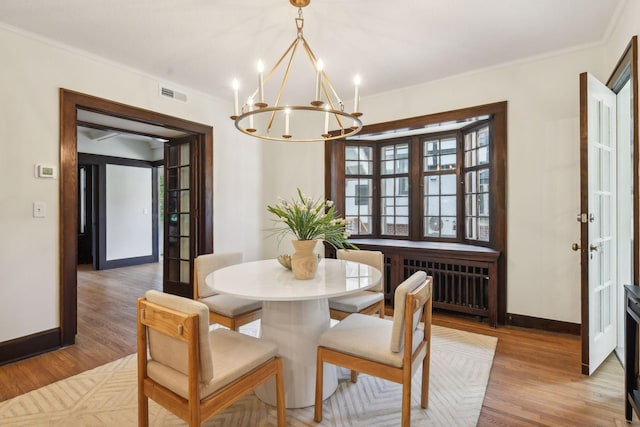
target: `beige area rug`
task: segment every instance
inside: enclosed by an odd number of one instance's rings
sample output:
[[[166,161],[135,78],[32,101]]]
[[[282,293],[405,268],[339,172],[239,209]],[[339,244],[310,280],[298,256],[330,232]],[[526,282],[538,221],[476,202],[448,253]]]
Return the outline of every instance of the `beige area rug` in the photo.
[[[0,426],[110,426],[121,427],[137,425],[136,358],[134,354],[6,401],[0,403]],[[475,426],[480,413],[497,343],[496,338],[434,326],[433,331],[429,406],[426,410],[419,407],[420,373],[414,376],[412,387],[412,426]],[[287,420],[289,426],[395,426],[401,423],[401,385],[361,374],[355,384],[348,381],[348,371],[341,369],[338,389],[324,404],[323,422],[319,424],[313,421],[313,407],[287,410]],[[223,412],[206,421],[203,426],[271,426],[276,424],[275,408],[264,404],[251,393]],[[150,400],[150,426],[183,426],[187,424]],[[257,334],[256,322],[240,329],[243,333]]]

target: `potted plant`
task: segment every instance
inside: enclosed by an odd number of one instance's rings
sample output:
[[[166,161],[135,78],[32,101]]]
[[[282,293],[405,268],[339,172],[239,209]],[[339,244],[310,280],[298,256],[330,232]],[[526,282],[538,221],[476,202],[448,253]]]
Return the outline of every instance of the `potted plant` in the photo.
[[[281,240],[286,234],[291,234],[296,238],[292,241],[295,251],[291,258],[291,267],[295,277],[299,279],[309,279],[314,277],[317,270],[318,258],[313,252],[318,240],[323,240],[337,249],[348,248],[359,249],[347,240],[349,235],[345,227],[346,221],[337,215],[335,204],[330,200],[315,200],[307,196],[298,188],[296,197],[288,201],[281,198],[276,205],[268,205],[266,209],[277,217],[277,221],[280,225],[275,228],[274,232]]]

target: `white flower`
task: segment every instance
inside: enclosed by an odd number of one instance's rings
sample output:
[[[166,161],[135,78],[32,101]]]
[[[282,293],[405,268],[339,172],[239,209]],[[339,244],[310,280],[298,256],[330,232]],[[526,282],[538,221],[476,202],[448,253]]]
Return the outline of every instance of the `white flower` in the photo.
[[[334,202],[330,200],[327,200],[326,202],[326,206],[329,208],[333,206],[334,204]]]

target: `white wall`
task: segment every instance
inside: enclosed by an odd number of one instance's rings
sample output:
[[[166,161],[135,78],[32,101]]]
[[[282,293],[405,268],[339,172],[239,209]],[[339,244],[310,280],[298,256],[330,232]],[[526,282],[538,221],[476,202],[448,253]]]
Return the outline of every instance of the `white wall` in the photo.
[[[106,168],[106,261],[147,256],[153,255],[152,190],[153,183],[151,168],[145,168],[108,164]]]
[[[214,250],[244,250],[246,260],[257,259],[261,252],[262,240],[254,238],[261,233],[261,184],[262,166],[258,141],[237,132],[228,118],[232,103],[171,84],[169,85],[189,95],[187,103],[159,97],[159,88],[166,80],[142,74],[128,68],[94,58],[70,49],[62,48],[23,35],[6,28],[0,28],[0,55],[2,62],[0,69],[0,116],[3,122],[0,128],[0,268],[2,275],[0,285],[0,342],[59,327],[59,179],[38,179],[34,177],[34,165],[38,163],[59,165],[59,88],[64,88],[214,126]],[[32,218],[32,205],[34,201],[46,202],[47,218]]]
[[[324,143],[302,142],[276,142],[271,141],[263,143],[263,170],[265,179],[260,207],[263,219],[261,223],[263,231],[263,237],[265,245],[262,252],[262,258],[273,258],[282,253],[293,254],[293,248],[290,242],[291,238],[285,238],[279,243],[278,238],[272,235],[275,216],[266,212],[266,206],[277,203],[279,197],[289,200],[297,196],[297,188],[301,189],[306,195],[315,199],[324,197]]]

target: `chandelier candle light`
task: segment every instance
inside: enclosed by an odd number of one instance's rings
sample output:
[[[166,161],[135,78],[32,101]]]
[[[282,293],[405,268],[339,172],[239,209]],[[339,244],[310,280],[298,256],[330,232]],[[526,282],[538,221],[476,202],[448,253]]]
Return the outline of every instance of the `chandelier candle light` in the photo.
[[[362,128],[359,109],[359,96],[360,76],[354,77],[355,91],[352,113],[344,111],[344,104],[327,75],[323,61],[316,58],[303,35],[304,20],[302,16],[302,8],[308,6],[311,0],[289,0],[290,4],[298,8],[298,16],[295,20],[297,32],[296,38],[266,75],[264,73],[264,62],[258,61],[258,87],[248,98],[244,105],[239,106],[239,80],[233,80],[234,109],[231,118],[235,123],[236,128],[247,135],[269,140],[290,141],[313,141],[332,140],[357,134]],[[299,46],[303,48],[315,74],[315,95],[308,105],[282,105],[280,101],[285,89],[289,77],[296,52]],[[265,85],[283,62],[287,59],[283,78],[272,106],[265,101]],[[291,125],[297,119],[305,124],[296,127]],[[329,132],[330,126],[335,132]]]

